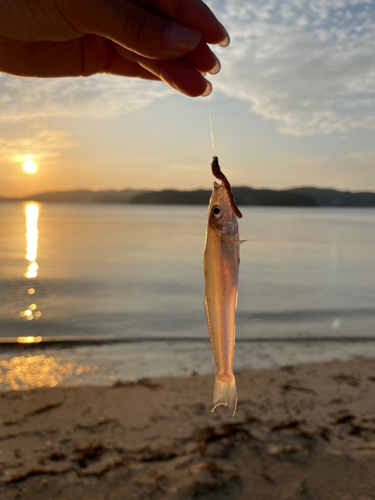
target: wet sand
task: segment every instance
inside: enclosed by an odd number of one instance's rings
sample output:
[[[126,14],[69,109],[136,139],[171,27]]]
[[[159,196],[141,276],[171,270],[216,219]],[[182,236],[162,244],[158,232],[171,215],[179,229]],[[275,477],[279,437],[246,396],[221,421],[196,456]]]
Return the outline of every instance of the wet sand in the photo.
[[[254,500],[375,500],[375,360],[358,359],[354,361],[304,365],[271,370],[237,372],[236,377],[239,396],[237,413],[233,418],[224,406],[211,413],[213,376],[173,377],[139,381],[135,383],[118,383],[111,387],[44,388],[25,392],[0,392],[0,500],[20,499],[61,500],[188,499],[192,498]]]

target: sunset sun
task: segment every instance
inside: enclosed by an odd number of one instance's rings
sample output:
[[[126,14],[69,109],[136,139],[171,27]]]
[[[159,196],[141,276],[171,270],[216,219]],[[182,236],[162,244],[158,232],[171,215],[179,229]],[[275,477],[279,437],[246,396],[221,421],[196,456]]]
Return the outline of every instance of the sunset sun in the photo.
[[[36,164],[34,162],[30,161],[26,161],[23,165],[23,169],[26,173],[30,174],[34,174],[36,172],[37,168]]]

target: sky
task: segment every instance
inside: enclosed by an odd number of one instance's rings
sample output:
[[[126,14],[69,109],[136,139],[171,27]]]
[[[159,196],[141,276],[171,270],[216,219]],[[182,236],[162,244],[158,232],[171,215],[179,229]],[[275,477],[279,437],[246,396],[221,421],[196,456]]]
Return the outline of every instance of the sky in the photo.
[[[208,100],[211,113],[215,151],[231,184],[280,189],[301,186],[331,187],[342,190],[375,190],[375,0],[212,0],[207,2],[231,35],[231,45],[226,48],[213,48],[223,64],[219,75],[209,76],[214,90]],[[80,189],[174,188],[181,189],[212,188],[210,164],[213,155],[210,135],[207,98],[187,98],[161,83],[103,75],[76,79],[24,79],[0,74],[0,196],[19,196],[46,191]],[[24,174],[21,164],[31,158],[39,167],[35,175]]]

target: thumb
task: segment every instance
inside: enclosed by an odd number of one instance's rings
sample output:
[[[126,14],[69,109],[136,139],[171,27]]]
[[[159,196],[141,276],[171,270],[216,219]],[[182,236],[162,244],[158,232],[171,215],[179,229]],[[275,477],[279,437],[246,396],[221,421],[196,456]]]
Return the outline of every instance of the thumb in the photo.
[[[60,7],[68,21],[80,32],[100,35],[113,41],[127,49],[135,52],[140,55],[153,59],[171,59],[180,58],[198,46],[201,39],[201,32],[188,28],[153,14],[137,6],[122,0],[59,0]]]

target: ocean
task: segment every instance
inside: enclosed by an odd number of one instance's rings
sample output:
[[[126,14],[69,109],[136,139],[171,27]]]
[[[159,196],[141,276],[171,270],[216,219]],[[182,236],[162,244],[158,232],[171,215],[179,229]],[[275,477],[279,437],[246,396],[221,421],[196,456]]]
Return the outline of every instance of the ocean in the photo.
[[[203,253],[207,212],[204,206],[116,205],[100,204],[47,204],[31,203],[0,203],[0,389],[30,388],[47,385],[92,383],[109,384],[117,381],[165,375],[188,375],[213,372],[215,368],[209,342],[203,303],[204,292]],[[234,369],[266,368],[299,363],[375,356],[375,213],[374,209],[241,207],[240,238],[249,240],[242,245],[236,326],[236,343]]]

